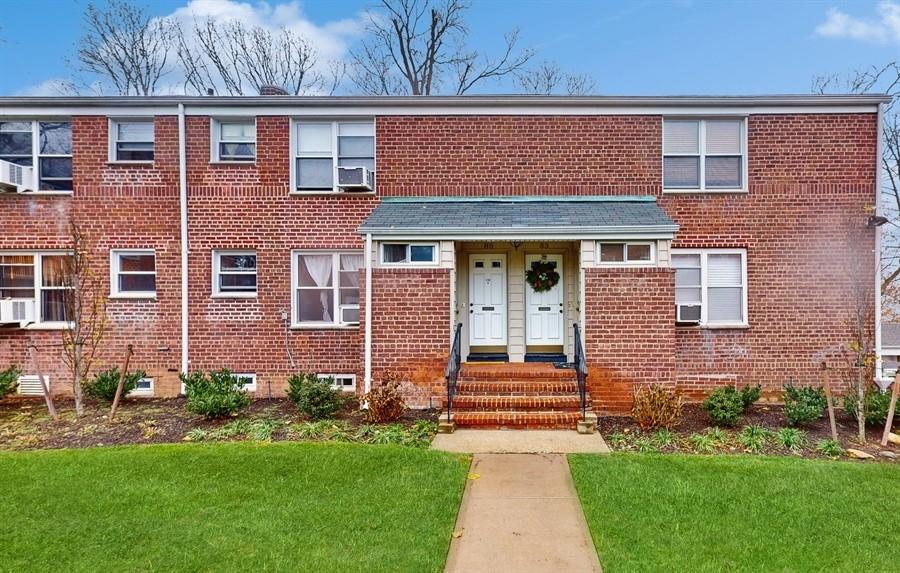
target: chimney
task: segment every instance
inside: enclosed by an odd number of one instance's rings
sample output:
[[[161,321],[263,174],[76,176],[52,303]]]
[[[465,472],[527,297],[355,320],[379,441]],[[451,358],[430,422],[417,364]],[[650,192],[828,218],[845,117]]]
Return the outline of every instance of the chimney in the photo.
[[[279,86],[273,85],[262,85],[259,90],[259,94],[262,96],[281,96],[288,95],[286,90]]]

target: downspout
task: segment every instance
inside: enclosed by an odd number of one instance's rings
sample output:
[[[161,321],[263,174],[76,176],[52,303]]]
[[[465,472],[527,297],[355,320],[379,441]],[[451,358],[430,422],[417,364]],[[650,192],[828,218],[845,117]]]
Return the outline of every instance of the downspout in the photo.
[[[364,390],[367,394],[370,392],[372,384],[372,267],[372,234],[367,232],[365,242],[365,321],[364,344]]]
[[[187,375],[189,366],[188,321],[188,216],[187,186],[185,109],[183,103],[178,103],[179,155],[179,193],[180,227],[181,271],[181,373]]]
[[[883,378],[882,369],[882,337],[881,333],[882,311],[881,262],[881,226],[875,226],[875,233],[875,348],[876,360],[874,372],[874,377],[878,380]],[[877,115],[876,171],[875,176],[875,215],[880,217],[881,213],[882,174],[883,140],[883,104],[879,103]]]

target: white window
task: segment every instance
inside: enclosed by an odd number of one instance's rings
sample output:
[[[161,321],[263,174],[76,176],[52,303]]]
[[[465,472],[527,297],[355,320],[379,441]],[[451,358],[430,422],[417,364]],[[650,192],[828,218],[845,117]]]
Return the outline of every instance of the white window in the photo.
[[[381,243],[381,263],[385,265],[425,265],[436,264],[437,260],[437,245],[434,243]]]
[[[599,250],[599,260],[601,265],[620,266],[625,265],[646,266],[654,263],[655,257],[655,245],[651,242],[647,242],[637,243],[612,242],[608,243],[600,243]]]
[[[24,396],[43,396],[43,386],[42,386],[39,375],[23,375],[18,377],[17,382],[17,394]],[[50,377],[45,375],[44,378],[44,384],[49,392],[50,388]]]
[[[370,121],[334,122],[303,121],[296,123],[295,191],[306,192],[339,191],[336,173],[338,167],[364,167],[374,174],[375,168],[375,160],[374,123]]]
[[[0,159],[21,165],[35,167],[35,176],[37,181],[30,183],[35,185],[34,192],[69,192],[73,190],[72,171],[72,134],[71,123],[67,121],[8,121],[0,123]]]
[[[213,143],[212,156],[214,161],[229,162],[251,162],[256,160],[256,124],[254,119],[234,119],[224,119],[212,121],[213,137]]]
[[[23,301],[32,306],[35,323],[52,326],[61,326],[67,324],[67,296],[71,288],[71,256],[64,253],[0,253],[0,299],[11,299]]]
[[[746,326],[748,321],[746,250],[742,249],[676,249],[672,255],[672,266],[676,269],[675,286],[676,321],[685,324],[698,324],[706,326]]]
[[[255,392],[257,389],[256,373],[232,373],[232,377],[236,380],[237,387],[250,392]]]
[[[744,119],[727,118],[723,119],[665,119],[663,123],[664,176],[664,189],[669,190],[733,191],[745,189],[747,157],[745,147],[746,132]]]
[[[130,394],[140,396],[152,396],[154,393],[154,379],[150,377],[143,377],[138,380],[134,389]]]
[[[137,249],[133,250],[111,250],[111,296],[122,298],[152,298],[156,296],[156,279],[155,252],[151,249]]]
[[[355,392],[356,378],[355,374],[317,374],[318,378],[324,380],[329,378],[332,382],[332,388],[348,392]]]
[[[296,326],[346,326],[359,324],[359,271],[364,265],[363,254],[350,253],[294,252],[292,259],[292,280],[294,295],[292,299],[292,324]]]
[[[213,295],[225,297],[252,297],[257,295],[257,256],[255,251],[213,251]]]
[[[122,119],[120,120],[110,120],[109,126],[110,140],[110,150],[109,157],[110,161],[129,162],[152,162],[154,158],[154,146],[155,136],[153,119]]]

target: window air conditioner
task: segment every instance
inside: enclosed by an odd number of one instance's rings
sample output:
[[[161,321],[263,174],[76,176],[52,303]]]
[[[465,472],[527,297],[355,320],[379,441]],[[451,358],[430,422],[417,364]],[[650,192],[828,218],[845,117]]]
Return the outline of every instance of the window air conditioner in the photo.
[[[359,166],[354,167],[348,166],[339,166],[337,169],[337,175],[338,187],[346,191],[371,191],[373,174],[367,167]]]
[[[31,167],[23,166],[4,160],[0,160],[0,192],[16,193],[20,193],[33,190],[34,176],[34,169]]]
[[[350,325],[355,324],[359,324],[359,305],[342,305],[340,308],[340,323]]]
[[[701,317],[701,306],[698,304],[678,304],[676,307],[676,322],[680,323],[695,324],[699,324]]]
[[[9,298],[0,300],[0,324],[14,324],[18,323],[22,327],[35,321],[35,302],[31,299],[14,299]]]

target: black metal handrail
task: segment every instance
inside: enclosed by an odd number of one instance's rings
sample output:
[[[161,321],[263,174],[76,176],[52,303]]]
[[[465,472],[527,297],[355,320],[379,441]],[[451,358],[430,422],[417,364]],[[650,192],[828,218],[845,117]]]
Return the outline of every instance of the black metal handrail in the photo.
[[[455,327],[454,334],[445,374],[447,386],[447,421],[451,420],[453,398],[455,397],[457,381],[461,366],[461,335],[462,323],[458,323]]]
[[[574,367],[576,374],[578,389],[581,404],[582,416],[583,420],[586,416],[586,380],[588,373],[584,354],[584,350],[581,332],[578,322],[573,324],[574,330]]]

